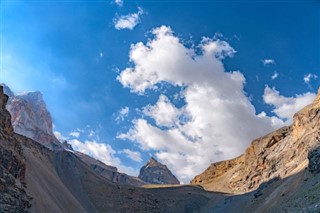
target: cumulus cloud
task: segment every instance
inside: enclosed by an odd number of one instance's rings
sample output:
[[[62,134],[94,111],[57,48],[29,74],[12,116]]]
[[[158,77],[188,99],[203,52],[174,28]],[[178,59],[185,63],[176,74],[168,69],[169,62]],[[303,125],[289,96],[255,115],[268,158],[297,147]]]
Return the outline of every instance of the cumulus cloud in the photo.
[[[119,122],[124,120],[128,115],[130,110],[129,111],[129,107],[126,106],[122,108],[118,111],[117,116],[115,119],[115,121]]]
[[[78,139],[74,139],[69,141],[75,151],[79,151],[80,152],[88,155],[96,159],[101,161],[107,165],[109,165],[116,166],[119,170],[120,172],[124,172],[131,175],[136,175],[138,172],[131,167],[127,167],[123,165],[120,159],[121,158],[116,157],[116,152],[109,144],[99,143],[95,141],[91,141],[87,140],[84,142],[78,140]]]
[[[161,95],[160,96],[158,101],[154,106],[150,105],[146,106],[143,110],[144,114],[154,119],[157,125],[160,126],[171,127],[175,125],[175,124],[178,120],[180,112],[170,101],[167,96]]]
[[[133,13],[126,15],[122,15],[119,17],[117,17],[113,20],[115,28],[118,30],[127,29],[131,30],[134,29],[135,26],[140,23],[140,17],[143,13],[143,12],[142,8],[138,7],[138,11],[137,13]]]
[[[265,65],[268,65],[273,64],[274,66],[275,62],[274,59],[264,59],[263,61],[262,59],[262,63]]]
[[[64,136],[58,131],[54,131],[54,134],[57,139],[61,142],[63,142],[69,139],[69,138]]]
[[[225,57],[232,57],[236,52],[227,42],[217,39],[203,38],[199,45],[195,45],[195,48],[187,48],[173,32],[170,27],[162,26],[151,31],[154,37],[145,44],[140,42],[131,46],[129,55],[132,66],[124,69],[117,78],[123,86],[140,95],[144,95],[149,90],[156,90],[163,82],[184,88],[180,95],[186,103],[183,107],[177,108],[165,95],[160,95],[158,102],[154,105],[148,105],[143,108],[143,112],[155,121],[155,125],[143,118],[136,119],[131,129],[127,132],[118,135],[118,138],[130,140],[138,144],[141,149],[154,151],[157,158],[168,166],[178,177],[181,181],[186,182],[201,172],[213,162],[232,158],[242,153],[253,139],[285,124],[282,120],[275,116],[271,117],[263,113],[258,114],[243,89],[246,80],[240,71],[225,71],[222,61]]]
[[[128,149],[125,149],[121,152],[124,153],[128,156],[127,157],[134,161],[138,162],[142,162],[141,152],[140,154],[140,152],[132,151]]]
[[[219,60],[227,56],[231,56],[236,52],[226,42],[218,40],[213,41],[205,37],[199,46],[204,54],[197,56],[194,49],[189,49],[184,46],[177,37],[174,36],[172,31],[169,27],[163,26],[153,30],[152,32],[155,36],[154,40],[150,40],[146,45],[140,42],[131,46],[130,56],[130,61],[135,64],[135,67],[129,67],[122,71],[117,78],[124,87],[130,88],[132,92],[143,94],[146,89],[155,89],[157,84],[164,81],[172,84],[176,86],[181,86],[191,84],[195,82],[205,85],[214,83],[219,84],[223,84],[218,77],[223,73],[223,63]],[[242,86],[243,75],[238,72],[231,72],[223,76],[228,81],[235,79],[236,85],[228,85],[224,84],[225,87],[235,87]],[[211,67],[213,67],[218,76],[213,77]]]
[[[116,2],[114,3],[121,7],[123,6],[123,0],[117,0],[113,1]]]
[[[275,72],[274,73],[271,77],[272,80],[276,79],[279,75],[279,73]]]
[[[294,114],[305,106],[311,103],[315,98],[316,94],[312,93],[306,93],[301,95],[297,95],[294,97],[287,97],[280,95],[279,90],[278,92],[275,88],[271,88],[268,86],[266,86],[264,92],[263,98],[264,102],[268,104],[273,106],[274,108],[273,112],[280,118],[286,121],[286,124],[291,124],[292,122],[292,118]]]

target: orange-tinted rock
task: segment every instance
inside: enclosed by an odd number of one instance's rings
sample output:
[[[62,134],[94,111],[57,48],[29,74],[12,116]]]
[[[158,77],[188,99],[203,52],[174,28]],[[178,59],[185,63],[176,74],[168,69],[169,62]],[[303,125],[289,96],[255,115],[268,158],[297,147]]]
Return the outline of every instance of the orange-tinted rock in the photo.
[[[250,146],[242,156],[234,159],[211,164],[202,174],[196,176],[190,183],[201,185],[208,190],[225,192],[230,193],[243,193],[257,189],[261,183],[266,182],[274,178],[284,178],[296,173],[306,168],[309,162],[308,156],[310,152],[320,146],[320,90],[314,102],[301,110],[294,115],[294,121],[292,125],[288,127],[284,127],[269,134],[253,141]],[[314,155],[313,158],[318,158],[318,155]],[[318,167],[313,166],[316,172]]]

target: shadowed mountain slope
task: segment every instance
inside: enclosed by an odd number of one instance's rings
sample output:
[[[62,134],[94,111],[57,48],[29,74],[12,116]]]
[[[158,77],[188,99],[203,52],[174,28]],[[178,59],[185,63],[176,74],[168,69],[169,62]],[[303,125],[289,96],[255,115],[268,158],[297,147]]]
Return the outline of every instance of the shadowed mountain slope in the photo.
[[[222,198],[223,196],[219,194],[207,192],[198,187],[184,186],[180,188],[148,189],[125,185],[112,182],[105,177],[92,170],[92,168],[71,151],[63,150],[51,150],[35,141],[24,136],[14,133],[10,122],[11,118],[9,112],[4,108],[9,96],[3,94],[3,88],[0,86],[0,104],[2,107],[0,111],[0,151],[2,152],[0,156],[1,167],[0,174],[0,212],[105,212],[199,212],[207,211],[213,204],[213,200]]]

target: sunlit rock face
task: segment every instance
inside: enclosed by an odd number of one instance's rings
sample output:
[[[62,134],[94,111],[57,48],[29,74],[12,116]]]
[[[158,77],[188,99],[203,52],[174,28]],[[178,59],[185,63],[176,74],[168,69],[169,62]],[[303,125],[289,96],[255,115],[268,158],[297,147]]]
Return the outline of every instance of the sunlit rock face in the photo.
[[[50,114],[48,111],[42,95],[40,92],[27,92],[16,95],[5,85],[3,85],[4,89],[4,93],[9,96],[9,100],[7,106],[7,108],[11,115],[11,120],[14,131],[15,132],[30,138],[51,149],[61,147],[60,142],[56,138],[53,133],[52,126],[52,119]]]
[[[319,150],[320,144],[320,88],[318,94],[312,104],[307,106],[295,114],[293,118],[293,124],[287,127],[284,127],[253,141],[244,154],[234,159],[211,164],[203,173],[196,176],[190,183],[201,185],[208,190],[232,193],[242,193],[254,190],[258,188],[263,183],[276,178],[285,178],[301,171],[307,168],[312,172],[316,172],[320,171],[317,165],[320,154],[314,150]]]
[[[140,171],[139,178],[147,183],[154,184],[181,184],[178,180],[171,172],[167,167],[167,166],[160,163],[156,160],[154,158],[150,158],[146,165],[142,167]]]

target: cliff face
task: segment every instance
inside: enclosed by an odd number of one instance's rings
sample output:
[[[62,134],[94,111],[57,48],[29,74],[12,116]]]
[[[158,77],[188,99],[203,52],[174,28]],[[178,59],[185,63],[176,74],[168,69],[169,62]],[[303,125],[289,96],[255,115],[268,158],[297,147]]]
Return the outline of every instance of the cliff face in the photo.
[[[41,93],[39,92],[29,92],[16,95],[5,85],[3,85],[4,91],[9,97],[7,108],[10,113],[12,117],[11,120],[14,131],[19,134],[23,135],[30,138],[51,149],[61,147],[61,145],[54,135],[52,129],[52,120],[50,114],[47,109]]]
[[[208,190],[232,193],[243,193],[257,189],[260,184],[275,178],[284,178],[294,174],[308,167],[309,163],[310,153],[319,147],[320,143],[320,89],[318,95],[311,105],[305,107],[294,115],[294,121],[292,125],[288,127],[284,127],[263,137],[254,140],[244,154],[234,159],[226,161],[211,164],[202,174],[196,176],[190,183],[201,185]]]
[[[151,157],[147,164],[141,168],[140,173],[138,177],[147,183],[154,184],[181,184],[178,180],[171,172],[167,167],[167,166],[160,163],[153,158]]]
[[[27,194],[24,182],[25,180],[25,173],[26,169],[25,160],[22,155],[22,149],[21,144],[15,141],[13,133],[13,129],[10,121],[11,117],[5,106],[8,100],[8,96],[3,93],[3,89],[0,85],[0,196],[0,212],[24,212],[31,206],[30,201],[31,197]]]

